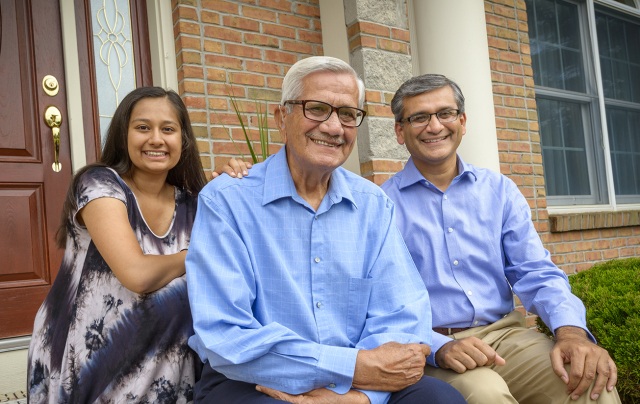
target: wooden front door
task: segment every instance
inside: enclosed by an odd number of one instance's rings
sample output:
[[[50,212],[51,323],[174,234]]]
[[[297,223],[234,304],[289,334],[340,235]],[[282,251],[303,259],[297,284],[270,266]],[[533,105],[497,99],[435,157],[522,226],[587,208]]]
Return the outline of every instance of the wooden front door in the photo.
[[[66,94],[60,21],[59,0],[0,0],[0,338],[31,334],[35,314],[47,293],[60,265],[63,252],[55,246],[55,234],[59,225],[63,203],[72,173],[71,168]],[[45,112],[49,106],[57,108],[61,119],[59,130],[59,149],[57,153],[54,140],[54,130],[45,123]],[[48,96],[45,86],[53,90],[53,80],[43,84],[46,75],[57,79],[57,94]],[[57,155],[59,171],[53,168]]]

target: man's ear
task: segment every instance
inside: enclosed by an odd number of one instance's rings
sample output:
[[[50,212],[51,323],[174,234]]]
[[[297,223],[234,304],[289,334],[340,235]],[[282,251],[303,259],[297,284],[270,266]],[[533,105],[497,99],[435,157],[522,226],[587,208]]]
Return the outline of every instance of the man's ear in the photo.
[[[460,123],[462,127],[462,135],[464,136],[466,133],[466,124],[467,120],[466,113],[462,113],[459,118]]]
[[[275,110],[274,113],[274,119],[279,130],[283,130],[285,128],[284,113],[282,112],[283,106],[278,105]]]
[[[405,144],[404,139],[404,134],[403,130],[404,128],[402,123],[396,122],[395,121],[394,129],[396,134],[397,140],[397,141],[400,145],[404,145]]]

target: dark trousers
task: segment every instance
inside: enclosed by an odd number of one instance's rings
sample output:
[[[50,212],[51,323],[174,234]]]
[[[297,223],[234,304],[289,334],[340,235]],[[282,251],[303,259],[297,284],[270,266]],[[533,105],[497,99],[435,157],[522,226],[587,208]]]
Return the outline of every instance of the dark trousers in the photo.
[[[205,364],[201,379],[196,383],[194,395],[195,403],[218,404],[280,404],[284,401],[277,400],[257,391],[254,384],[231,380],[211,368],[209,364]],[[460,393],[448,384],[437,379],[425,376],[415,384],[392,394],[388,404],[465,404],[466,402]]]

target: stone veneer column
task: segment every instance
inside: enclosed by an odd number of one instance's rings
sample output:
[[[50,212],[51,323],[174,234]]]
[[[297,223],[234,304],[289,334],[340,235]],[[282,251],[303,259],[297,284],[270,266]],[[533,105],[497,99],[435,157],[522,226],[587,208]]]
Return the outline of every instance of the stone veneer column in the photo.
[[[366,87],[365,104],[368,114],[358,133],[358,147],[361,175],[379,184],[401,169],[408,156],[405,147],[397,144],[393,127],[394,121],[389,105],[395,91],[401,83],[412,76],[411,56],[409,54],[409,34],[407,20],[406,2],[402,0],[350,0],[344,2],[345,19],[349,41],[349,49],[350,63],[363,79]]]

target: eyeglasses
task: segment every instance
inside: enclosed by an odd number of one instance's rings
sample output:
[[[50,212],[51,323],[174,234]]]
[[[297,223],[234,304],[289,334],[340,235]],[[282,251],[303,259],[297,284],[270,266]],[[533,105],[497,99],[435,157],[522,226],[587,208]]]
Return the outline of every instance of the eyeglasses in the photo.
[[[446,110],[439,111],[435,113],[419,113],[403,119],[397,122],[402,123],[408,121],[412,127],[423,127],[428,125],[432,116],[435,115],[440,123],[446,123],[455,121],[458,117],[461,112],[457,109],[444,109]]]
[[[328,120],[332,113],[336,111],[338,119],[343,126],[350,127],[358,127],[362,122],[366,114],[366,111],[352,107],[336,107],[324,102],[312,100],[288,100],[283,103],[283,105],[291,104],[298,105],[302,105],[303,109],[303,115],[307,118],[319,122],[323,122]]]

